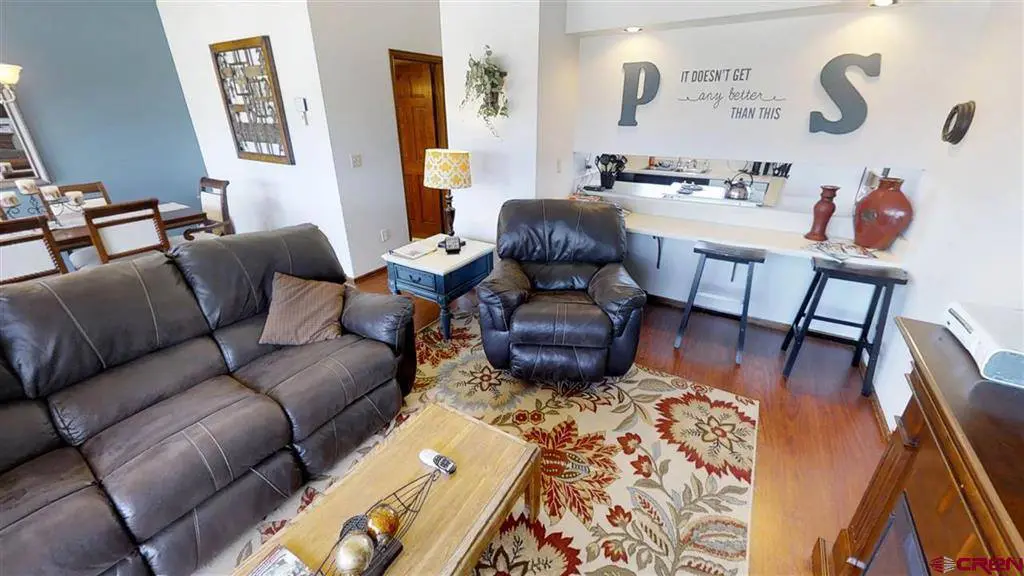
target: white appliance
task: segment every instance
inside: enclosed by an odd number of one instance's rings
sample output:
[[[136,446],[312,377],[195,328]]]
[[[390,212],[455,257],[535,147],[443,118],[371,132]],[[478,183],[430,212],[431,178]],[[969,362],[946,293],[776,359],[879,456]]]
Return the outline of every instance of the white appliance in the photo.
[[[955,302],[947,307],[944,314],[944,323],[970,354],[976,363],[983,377],[1000,383],[1024,388],[1024,310]]]

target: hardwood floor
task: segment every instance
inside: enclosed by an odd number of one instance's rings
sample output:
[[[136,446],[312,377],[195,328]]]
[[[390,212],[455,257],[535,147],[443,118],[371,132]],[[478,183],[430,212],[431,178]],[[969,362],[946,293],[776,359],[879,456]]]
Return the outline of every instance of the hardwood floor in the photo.
[[[807,340],[788,383],[781,378],[784,357],[779,350],[784,334],[771,329],[749,325],[742,367],[733,365],[738,321],[699,313],[692,315],[681,351],[671,347],[683,311],[665,306],[647,306],[636,362],[644,366],[689,378],[700,383],[756,399],[760,402],[751,539],[750,574],[754,576],[785,576],[810,574],[810,552],[819,535],[831,539],[849,520],[884,448],[869,400],[860,396],[860,377],[850,365],[851,348],[811,337]],[[416,329],[433,322],[440,312],[435,304],[414,298]],[[386,275],[380,274],[359,281],[360,288],[370,291],[387,292]],[[473,293],[458,300],[453,306],[466,310],[475,309]]]

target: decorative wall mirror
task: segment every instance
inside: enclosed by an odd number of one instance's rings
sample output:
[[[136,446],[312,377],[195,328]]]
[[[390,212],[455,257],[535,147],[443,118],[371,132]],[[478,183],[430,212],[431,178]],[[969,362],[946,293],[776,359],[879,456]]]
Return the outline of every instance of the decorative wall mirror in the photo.
[[[15,102],[0,104],[0,188],[15,188],[15,180],[32,179],[41,184],[49,184],[49,178],[22,117]]]

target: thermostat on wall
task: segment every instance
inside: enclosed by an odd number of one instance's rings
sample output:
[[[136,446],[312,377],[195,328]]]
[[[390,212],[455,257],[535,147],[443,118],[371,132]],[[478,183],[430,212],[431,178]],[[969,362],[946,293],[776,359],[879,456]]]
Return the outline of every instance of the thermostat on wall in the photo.
[[[303,120],[305,125],[309,125],[308,116],[308,106],[306,98],[302,97],[296,97],[294,100],[296,110],[298,111]]]

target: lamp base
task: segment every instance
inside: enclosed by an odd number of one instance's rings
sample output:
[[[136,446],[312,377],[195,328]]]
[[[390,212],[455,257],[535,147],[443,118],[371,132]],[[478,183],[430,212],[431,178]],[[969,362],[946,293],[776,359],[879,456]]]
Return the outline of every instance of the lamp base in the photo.
[[[454,236],[454,228],[455,210],[453,206],[453,198],[450,190],[444,190],[443,198],[444,224],[444,233],[450,236]]]

